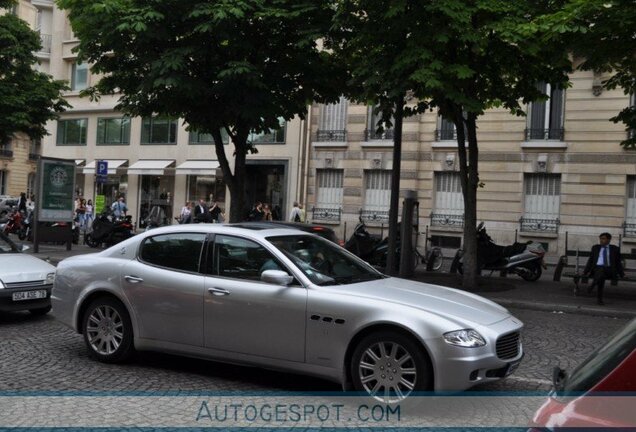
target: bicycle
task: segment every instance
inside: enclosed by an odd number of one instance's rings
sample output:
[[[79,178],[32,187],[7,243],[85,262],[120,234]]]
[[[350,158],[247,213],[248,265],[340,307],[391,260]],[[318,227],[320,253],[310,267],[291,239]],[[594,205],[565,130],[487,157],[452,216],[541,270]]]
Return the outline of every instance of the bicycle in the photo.
[[[434,246],[429,249],[425,247],[425,251],[423,255],[418,249],[417,246],[417,235],[416,238],[414,252],[415,259],[414,268],[415,268],[421,263],[426,265],[426,271],[436,271],[440,270],[443,264],[443,253],[440,247]],[[426,241],[432,241],[430,237],[426,237]],[[426,234],[422,232],[417,234]]]

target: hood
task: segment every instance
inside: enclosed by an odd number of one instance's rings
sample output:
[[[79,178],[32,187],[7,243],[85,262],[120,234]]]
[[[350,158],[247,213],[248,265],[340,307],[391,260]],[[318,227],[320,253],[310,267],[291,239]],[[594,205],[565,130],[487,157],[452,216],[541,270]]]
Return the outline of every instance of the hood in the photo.
[[[477,295],[456,289],[396,278],[390,278],[338,287],[353,295],[406,305],[430,312],[434,314],[449,317],[455,317],[462,321],[468,321],[482,325],[489,325],[510,317],[510,313],[503,307],[489,300]]]
[[[45,280],[48,273],[54,273],[56,269],[50,264],[40,259],[24,253],[2,253],[0,256],[0,279],[5,283],[10,283],[34,281],[38,281]]]

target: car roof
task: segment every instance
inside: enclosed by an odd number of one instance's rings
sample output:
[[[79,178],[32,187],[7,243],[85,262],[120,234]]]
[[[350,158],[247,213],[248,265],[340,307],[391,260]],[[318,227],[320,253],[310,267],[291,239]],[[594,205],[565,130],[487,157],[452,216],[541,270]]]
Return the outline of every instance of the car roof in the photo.
[[[245,228],[253,230],[278,229],[289,227],[288,228],[296,229],[304,231],[311,230],[316,227],[319,227],[323,230],[329,230],[334,231],[330,228],[322,225],[297,222],[285,221],[250,221],[246,222],[243,222],[231,224],[231,226]]]
[[[244,227],[239,225],[227,224],[209,224],[203,223],[201,224],[188,224],[174,225],[153,229],[144,233],[144,237],[155,234],[177,232],[190,232],[194,231],[217,234],[238,235],[255,238],[259,238],[263,239],[270,236],[297,235],[312,235],[307,232],[292,228],[283,227],[261,228],[256,229]]]

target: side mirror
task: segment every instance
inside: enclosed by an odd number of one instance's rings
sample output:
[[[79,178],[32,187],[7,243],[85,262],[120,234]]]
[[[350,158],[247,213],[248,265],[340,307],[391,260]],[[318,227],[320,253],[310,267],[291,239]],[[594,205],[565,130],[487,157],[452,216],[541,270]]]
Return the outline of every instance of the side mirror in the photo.
[[[31,248],[27,245],[24,245],[24,243],[21,247],[21,251],[24,252],[30,249]]]
[[[293,282],[294,278],[288,274],[284,271],[278,270],[265,270],[261,275],[261,281],[272,284],[276,285],[287,286]]]

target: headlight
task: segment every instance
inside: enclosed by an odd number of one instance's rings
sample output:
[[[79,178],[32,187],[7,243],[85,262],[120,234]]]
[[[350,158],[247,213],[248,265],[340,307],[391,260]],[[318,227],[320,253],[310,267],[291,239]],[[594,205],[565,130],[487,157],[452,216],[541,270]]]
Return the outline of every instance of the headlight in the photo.
[[[479,347],[486,345],[484,338],[476,331],[472,329],[466,329],[462,330],[459,330],[446,333],[443,335],[445,342],[451,345],[470,348]]]
[[[53,284],[53,283],[55,279],[55,273],[48,273],[46,277],[46,284]]]

